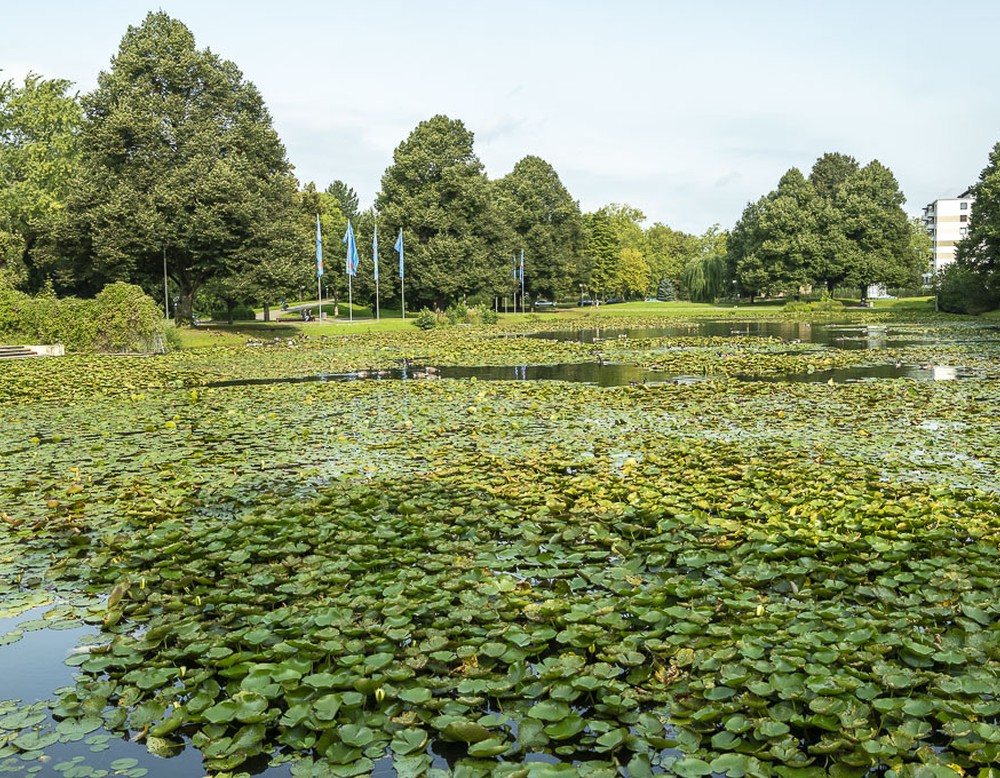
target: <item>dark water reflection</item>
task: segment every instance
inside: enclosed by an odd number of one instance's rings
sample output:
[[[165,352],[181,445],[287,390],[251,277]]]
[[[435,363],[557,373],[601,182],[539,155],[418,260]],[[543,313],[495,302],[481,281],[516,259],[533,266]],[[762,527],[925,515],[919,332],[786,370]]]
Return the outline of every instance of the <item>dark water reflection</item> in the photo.
[[[895,327],[884,325],[844,324],[768,321],[704,321],[660,327],[598,328],[568,331],[554,331],[538,333],[530,336],[563,342],[596,343],[604,340],[666,338],[699,337],[768,337],[790,342],[810,343],[844,350],[901,348],[924,345],[951,344],[956,342],[954,329],[936,328],[915,330],[911,327]],[[983,337],[978,340],[997,342],[996,335],[980,327]]]
[[[562,381],[608,387],[663,383],[686,384],[707,380],[718,376],[670,373],[655,371],[632,365],[616,363],[585,362],[548,365],[419,367],[407,370],[397,369],[385,371],[270,378],[233,380],[208,383],[209,387],[240,386],[311,382],[342,382],[364,380],[428,380],[439,379],[495,381]],[[738,376],[739,380],[774,382],[845,383],[883,379],[907,379],[925,381],[941,381],[980,378],[980,374],[958,367],[939,365],[908,365],[894,364],[850,367],[817,371],[756,376],[748,375]]]

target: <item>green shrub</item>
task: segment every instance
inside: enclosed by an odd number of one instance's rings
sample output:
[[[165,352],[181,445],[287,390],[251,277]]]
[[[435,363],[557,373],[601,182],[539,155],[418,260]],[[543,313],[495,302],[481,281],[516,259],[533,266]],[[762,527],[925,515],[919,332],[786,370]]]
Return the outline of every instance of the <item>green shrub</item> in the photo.
[[[789,301],[783,306],[783,310],[787,312],[826,312],[843,310],[844,305],[839,301],[826,296],[812,302],[798,301]]]
[[[458,302],[454,302],[449,306],[445,312],[448,322],[452,325],[456,325],[468,322],[469,309],[463,304]]]
[[[34,298],[5,286],[0,286],[0,340],[13,343],[47,344],[62,343],[68,351],[99,352],[148,352],[163,347],[164,324],[159,306],[137,286],[121,283],[108,285],[94,300],[81,300],[74,298],[56,298],[50,289]]]
[[[936,280],[935,289],[938,296],[938,308],[943,311],[962,314],[977,314],[994,309],[998,302],[997,296],[990,290],[983,276],[959,264],[951,264],[945,268]]]
[[[98,294],[92,305],[95,327],[94,350],[106,352],[149,352],[162,348],[164,329],[163,315],[155,301],[147,295],[138,286],[119,282],[108,285]]]
[[[479,304],[476,309],[483,324],[488,325],[492,325],[497,323],[499,319],[499,314],[491,307],[485,304]]]
[[[239,303],[232,308],[232,321],[248,321],[256,319],[256,312],[249,306],[243,303]],[[224,306],[213,308],[210,312],[210,318],[216,322],[226,322],[230,320],[230,314]]]
[[[424,307],[420,311],[414,320],[415,326],[424,330],[428,330],[436,328],[439,323],[438,316],[428,308]]]

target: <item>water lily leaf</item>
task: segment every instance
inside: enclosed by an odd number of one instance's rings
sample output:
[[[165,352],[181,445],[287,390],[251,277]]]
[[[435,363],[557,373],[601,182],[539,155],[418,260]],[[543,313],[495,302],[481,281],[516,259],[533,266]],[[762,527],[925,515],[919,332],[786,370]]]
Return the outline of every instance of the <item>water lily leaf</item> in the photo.
[[[351,724],[346,724],[338,729],[338,735],[345,744],[359,748],[363,748],[375,740],[375,732],[367,726]]]
[[[491,737],[469,745],[468,752],[470,756],[486,758],[498,756],[509,750],[510,744],[496,737]]]
[[[564,702],[552,700],[546,700],[535,705],[528,711],[528,715],[534,718],[544,720],[542,721],[556,722],[560,721],[571,715],[572,712],[569,706]]]
[[[408,689],[399,693],[399,698],[407,702],[414,704],[422,704],[428,702],[433,698],[433,694],[431,690],[424,688],[417,687]]]
[[[214,724],[223,724],[233,721],[237,718],[238,706],[236,702],[232,700],[225,700],[214,705],[202,712],[202,717],[206,720]]]
[[[12,740],[14,746],[23,751],[39,751],[49,747],[59,741],[59,736],[55,731],[45,732],[34,730],[22,733]]]
[[[675,774],[684,778],[699,778],[702,776],[709,775],[712,771],[711,765],[703,760],[696,758],[687,757],[676,760],[671,767]]]
[[[580,733],[586,726],[586,722],[582,717],[575,713],[571,713],[557,722],[547,725],[544,729],[545,734],[550,738],[554,740],[563,740],[571,738]]]
[[[427,732],[421,729],[406,729],[396,732],[389,746],[395,754],[402,755],[411,754],[418,751],[422,751],[426,746],[428,739]]]
[[[468,743],[474,743],[483,741],[491,737],[490,731],[478,723],[465,720],[450,721],[443,730],[442,734],[446,740],[458,741]]]

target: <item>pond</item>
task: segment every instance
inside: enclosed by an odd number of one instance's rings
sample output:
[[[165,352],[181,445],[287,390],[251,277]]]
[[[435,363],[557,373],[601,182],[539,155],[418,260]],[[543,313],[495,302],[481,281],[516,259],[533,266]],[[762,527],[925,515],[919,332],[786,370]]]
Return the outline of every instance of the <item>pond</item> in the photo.
[[[809,343],[840,349],[880,349],[953,343],[960,337],[966,342],[978,341],[994,342],[997,336],[996,327],[966,325],[923,327],[913,325],[857,324],[769,321],[714,321],[710,320],[660,327],[610,327],[540,332],[530,336],[564,342],[597,343],[622,339],[681,338],[720,338],[743,337],[774,338],[791,343]]]
[[[218,388],[232,386],[259,386],[292,383],[370,381],[414,381],[440,379],[490,381],[558,381],[590,384],[603,387],[635,386],[641,384],[653,385],[662,383],[685,384],[708,380],[711,376],[694,374],[672,373],[621,363],[593,361],[589,362],[546,365],[472,366],[420,366],[410,369],[391,369],[383,371],[251,379],[235,379],[207,383],[209,387]],[[939,381],[982,378],[980,372],[944,365],[893,365],[852,366],[827,370],[754,376],[738,375],[739,380],[778,382],[843,383],[881,379],[902,379]]]
[[[754,775],[861,778],[872,769],[902,765],[944,776],[978,775],[1000,760],[1000,632],[997,418],[1000,400],[988,330],[887,325],[887,355],[807,343],[800,324],[777,344],[693,347],[699,361],[737,360],[723,372],[688,373],[648,367],[671,364],[634,335],[579,349],[446,333],[266,353],[182,354],[154,360],[79,360],[79,375],[110,375],[106,396],[51,377],[44,364],[15,368],[39,387],[29,403],[0,399],[0,699],[0,771],[51,776],[252,774],[269,776],[528,776]],[[851,325],[829,331],[875,348],[877,329]]]

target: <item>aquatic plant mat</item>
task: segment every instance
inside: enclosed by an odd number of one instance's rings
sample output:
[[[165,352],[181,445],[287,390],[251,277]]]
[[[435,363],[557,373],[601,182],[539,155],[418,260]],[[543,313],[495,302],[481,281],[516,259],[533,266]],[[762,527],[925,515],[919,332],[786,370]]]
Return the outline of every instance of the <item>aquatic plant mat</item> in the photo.
[[[995,333],[961,329],[950,340],[872,354],[744,337],[728,343],[651,340],[597,344],[463,334],[292,343],[149,359],[66,359],[2,369],[0,409],[0,665],[17,667],[19,645],[34,632],[84,627],[68,660],[76,678],[36,699],[0,699],[0,772],[70,776],[177,774],[177,754],[196,755],[213,775],[255,771],[298,776],[704,776],[1000,776],[1000,531]],[[387,369],[447,364],[510,364],[594,360],[595,348],[635,365],[659,364],[664,354],[696,364],[725,361],[775,368],[803,372],[848,360],[932,362],[970,371],[966,380],[784,383],[737,380],[721,370],[701,370],[703,381],[611,387],[553,381],[369,380],[205,386],[216,381]]]

